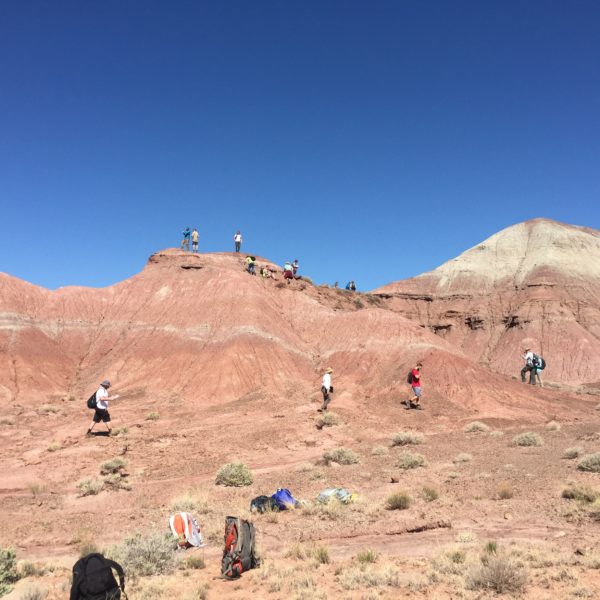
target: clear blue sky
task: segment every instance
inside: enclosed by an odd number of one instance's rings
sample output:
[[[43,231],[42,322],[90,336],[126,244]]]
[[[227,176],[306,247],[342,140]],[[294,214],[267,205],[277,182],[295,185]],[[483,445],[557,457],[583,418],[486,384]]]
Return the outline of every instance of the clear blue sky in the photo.
[[[540,216],[600,229],[600,7],[598,0],[395,1],[140,1],[104,0],[95,2],[6,0],[0,4],[0,270],[50,288],[73,284],[104,286],[139,272],[153,251],[180,244],[180,231],[187,225],[199,227],[202,251],[230,250],[235,229],[241,229],[246,241],[244,249],[279,262],[299,257],[302,272],[321,282],[356,280],[360,290],[428,271],[509,224]]]

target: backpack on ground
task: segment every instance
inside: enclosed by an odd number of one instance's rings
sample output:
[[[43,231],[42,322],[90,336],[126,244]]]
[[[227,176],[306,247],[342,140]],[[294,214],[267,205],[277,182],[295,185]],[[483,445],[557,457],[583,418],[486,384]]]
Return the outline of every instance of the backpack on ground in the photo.
[[[300,506],[299,502],[294,498],[289,489],[283,488],[279,488],[271,497],[271,498],[277,506],[279,510],[286,510],[296,508]]]
[[[97,407],[96,392],[94,392],[94,393],[87,401],[87,407],[90,409],[96,409]]]
[[[534,354],[533,357],[533,364],[532,366],[539,370],[544,370],[546,366],[546,362],[544,358],[540,355]]]
[[[250,511],[253,512],[264,513],[270,511],[278,511],[279,508],[276,502],[269,496],[262,495],[254,498],[251,502],[250,507]]]
[[[169,525],[174,537],[178,539],[178,544],[180,548],[199,547],[203,547],[203,538],[196,520],[193,516],[186,512],[179,512],[173,514],[170,518]]]
[[[334,497],[340,502],[344,504],[348,504],[356,500],[356,494],[353,494],[344,488],[329,488],[324,490],[318,495],[317,500],[319,503],[326,504]]]
[[[221,571],[222,576],[227,579],[236,579],[240,577],[242,573],[258,566],[259,562],[255,553],[255,530],[252,522],[235,517],[228,516],[225,520],[224,548],[222,560]]]
[[[409,371],[407,378],[407,383],[412,385],[413,383],[413,376],[412,371]]]
[[[73,567],[73,578],[70,596],[70,600],[119,600],[127,597],[125,593],[125,577],[123,569],[119,564],[98,553],[92,553],[78,560]],[[112,569],[117,572],[119,580],[118,585],[113,574]]]

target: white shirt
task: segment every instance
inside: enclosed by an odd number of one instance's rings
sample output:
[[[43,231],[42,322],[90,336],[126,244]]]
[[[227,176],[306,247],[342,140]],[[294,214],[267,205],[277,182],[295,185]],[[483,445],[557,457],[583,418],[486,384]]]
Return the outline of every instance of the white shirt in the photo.
[[[325,389],[329,391],[331,387],[331,376],[328,372],[323,376],[322,385]]]
[[[242,240],[242,238],[241,234],[235,234],[234,237],[234,241],[237,242],[241,242]]]
[[[107,389],[102,386],[100,386],[96,393],[96,404],[98,409],[103,409],[108,410],[108,400],[104,400],[109,397],[109,393]]]
[[[528,351],[523,356],[523,358],[529,366],[530,365],[534,362],[533,361],[534,356],[532,351]]]

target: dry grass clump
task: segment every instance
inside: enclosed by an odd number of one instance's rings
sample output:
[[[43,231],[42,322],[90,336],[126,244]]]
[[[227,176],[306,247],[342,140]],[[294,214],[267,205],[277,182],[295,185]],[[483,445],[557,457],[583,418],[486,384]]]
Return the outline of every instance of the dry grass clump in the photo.
[[[430,502],[437,500],[439,497],[439,493],[435,487],[429,486],[423,486],[422,491],[422,495],[425,501]]]
[[[15,424],[15,420],[14,417],[10,416],[3,416],[1,417],[0,418],[0,425],[6,425],[11,426]]]
[[[58,450],[62,447],[60,443],[56,441],[52,441],[47,448],[47,451],[50,452],[54,452]]]
[[[546,429],[549,431],[558,431],[561,429],[561,425],[557,422],[553,420],[548,423],[547,422]]]
[[[207,498],[206,498],[191,491],[173,499],[170,504],[170,510],[172,513],[177,512],[187,512],[196,515],[200,514],[205,515],[212,512],[212,508],[210,503]]]
[[[523,447],[540,446],[544,444],[542,437],[538,434],[534,432],[525,432],[515,436],[512,441],[514,445]]]
[[[357,554],[356,557],[357,561],[361,564],[371,564],[376,562],[378,557],[378,553],[372,549],[365,549]]]
[[[480,562],[471,566],[465,574],[465,584],[467,589],[492,591],[498,594],[512,593],[517,594],[524,591],[528,576],[525,565],[513,557],[502,553],[488,554],[482,556]]]
[[[410,431],[402,431],[395,434],[392,439],[392,446],[396,446],[417,445],[422,444],[424,440],[424,435],[418,432]]]
[[[253,481],[253,475],[249,468],[244,463],[229,463],[222,466],[217,472],[215,480],[215,484],[233,487],[238,487],[251,485]]]
[[[372,449],[371,454],[375,456],[381,456],[389,454],[389,451],[387,447],[381,446],[377,446]]]
[[[105,462],[101,464],[100,471],[102,475],[116,474],[120,472],[126,465],[126,461],[120,458],[121,457],[117,457]]]
[[[300,543],[296,543],[287,550],[285,554],[285,558],[291,558],[302,561],[313,558],[317,564],[330,564],[330,560],[329,549],[325,546],[315,544],[308,546]]]
[[[466,425],[462,430],[466,433],[471,433],[488,432],[490,429],[490,427],[484,423],[479,421],[475,421]]]
[[[337,414],[333,412],[325,412],[320,415],[317,419],[315,423],[317,428],[321,429],[324,427],[331,427],[335,426],[339,424],[340,420]]]
[[[454,464],[461,463],[470,462],[473,458],[471,454],[465,453],[459,453],[453,460]]]
[[[146,420],[153,421],[155,421],[159,419],[160,417],[159,413],[154,411],[152,411],[146,415]]]
[[[0,547],[0,596],[8,594],[12,589],[14,584],[19,578],[17,569],[16,558],[16,553],[14,549]]]
[[[455,549],[444,553],[444,554],[433,559],[431,563],[433,569],[439,573],[446,575],[460,575],[463,573],[466,560],[466,552],[461,549]]]
[[[101,492],[104,488],[104,483],[101,479],[95,478],[87,477],[77,482],[77,487],[80,493],[79,495],[83,497],[83,496],[96,495]]]
[[[60,410],[59,408],[53,405],[49,404],[44,404],[39,408],[39,412],[43,413],[44,414],[57,414]]]
[[[43,565],[41,566],[29,561],[22,561],[18,566],[18,574],[21,579],[29,577],[38,577],[42,576],[46,574],[46,569]]]
[[[209,597],[208,592],[211,586],[206,582],[199,584],[195,590],[188,592],[183,596],[181,600],[208,600]]]
[[[121,564],[126,572],[130,577],[160,575],[169,574],[174,570],[176,562],[175,557],[176,543],[170,535],[154,532],[144,537],[139,533],[132,537],[127,538],[122,542],[109,550],[109,557]]]
[[[567,448],[563,453],[562,458],[565,459],[573,459],[577,458],[583,453],[583,449],[580,447],[570,447],[572,448]]]
[[[129,432],[129,428],[127,427],[119,427],[117,428],[113,428],[111,431],[110,435],[113,437],[124,436]]]
[[[122,490],[129,491],[131,490],[131,486],[124,477],[122,473],[118,472],[116,473],[112,473],[103,477],[103,484],[105,489],[109,489],[115,491]]]
[[[400,572],[396,566],[387,564],[380,569],[375,569],[369,566],[362,565],[341,569],[336,572],[336,579],[340,586],[345,590],[354,590],[359,588],[400,587]]]
[[[426,465],[426,462],[424,456],[418,453],[414,453],[409,451],[404,451],[399,454],[396,465],[399,468],[407,470],[422,467]]]
[[[45,600],[48,594],[48,589],[38,586],[34,584],[30,584],[29,586],[20,591],[19,600]]]
[[[514,490],[512,486],[509,482],[504,481],[499,483],[496,489],[496,494],[499,499],[504,500],[511,499],[514,495]]]
[[[323,454],[323,458],[326,463],[334,462],[343,465],[349,465],[359,463],[360,459],[358,455],[353,451],[346,448],[340,447],[326,452]]]
[[[584,456],[579,462],[577,468],[582,471],[600,473],[600,453],[595,453]]]
[[[490,432],[490,437],[501,437],[505,435],[505,434],[503,431],[499,430],[495,430]]]
[[[565,499],[576,500],[585,503],[594,503],[600,496],[600,491],[591,488],[586,486],[571,486],[562,490],[561,497]]]
[[[195,570],[200,570],[205,568],[206,564],[203,556],[197,554],[188,557],[184,562],[183,565],[186,569]]]
[[[408,493],[404,492],[396,492],[387,497],[386,503],[386,509],[391,510],[405,510],[409,508],[411,503],[411,499]]]

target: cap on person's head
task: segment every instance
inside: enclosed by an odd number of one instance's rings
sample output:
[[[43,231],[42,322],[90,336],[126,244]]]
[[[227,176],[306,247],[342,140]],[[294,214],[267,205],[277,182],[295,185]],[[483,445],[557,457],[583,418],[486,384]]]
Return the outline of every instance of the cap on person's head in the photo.
[[[105,387],[106,388],[110,387],[111,385],[110,381],[106,380],[104,380],[103,382],[102,380],[101,386]]]
[[[526,352],[531,350],[530,349],[529,347],[528,347],[526,347],[524,351]]]
[[[329,368],[326,369],[326,373],[333,373],[333,369],[329,367]]]
[[[417,368],[421,368],[423,366],[421,362],[418,362],[416,365]]]

